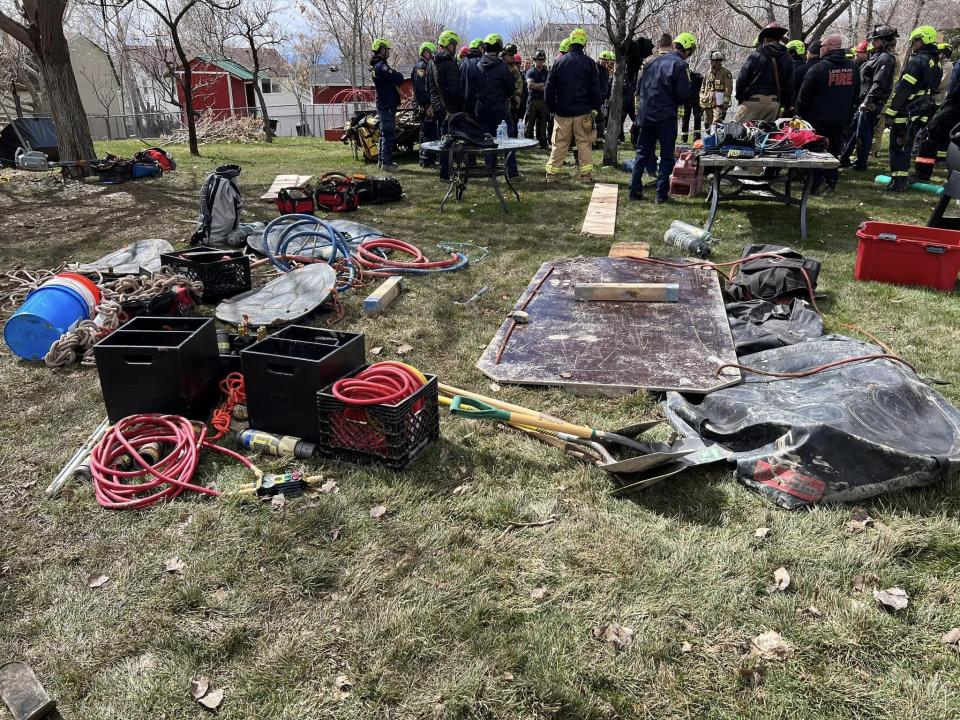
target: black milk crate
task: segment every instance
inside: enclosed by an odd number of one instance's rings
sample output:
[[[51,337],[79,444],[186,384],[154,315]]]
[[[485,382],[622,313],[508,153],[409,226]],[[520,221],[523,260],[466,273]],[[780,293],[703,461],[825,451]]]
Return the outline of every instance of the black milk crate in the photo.
[[[218,398],[217,382],[220,376],[220,363],[214,321],[208,318],[139,316],[134,318],[94,345],[94,354],[108,418],[114,423],[126,416],[143,413],[161,413],[181,415],[196,420],[207,420]]]
[[[242,350],[240,354],[246,390],[250,427],[275,434],[290,435],[315,443],[319,435],[319,422],[317,416],[317,394],[320,390],[363,365],[365,361],[365,347],[363,334],[301,326],[290,326]]]
[[[323,454],[343,460],[379,462],[395,470],[403,470],[428,448],[439,436],[438,380],[436,376],[425,374],[428,382],[414,394],[394,405],[355,406],[339,401],[331,392],[332,384],[318,394],[317,407],[320,423],[320,434],[317,440],[317,450]],[[353,376],[368,366],[363,366],[348,376]]]
[[[211,304],[236,295],[251,289],[250,258],[239,250],[227,250],[204,246],[200,246],[189,249],[161,254],[161,265],[195,280],[201,281],[204,287],[200,303]]]

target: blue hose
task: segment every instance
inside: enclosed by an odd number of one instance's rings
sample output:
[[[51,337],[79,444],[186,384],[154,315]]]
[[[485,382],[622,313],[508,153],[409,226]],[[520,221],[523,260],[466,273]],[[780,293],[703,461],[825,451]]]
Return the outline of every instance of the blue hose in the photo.
[[[346,261],[347,273],[346,280],[336,287],[338,292],[343,292],[351,288],[356,276],[355,264],[351,256],[348,242],[342,233],[325,221],[310,215],[298,214],[290,214],[281,216],[271,221],[264,230],[264,243],[266,254],[272,265],[282,272],[289,272],[294,268],[286,259],[287,249],[292,242],[300,238],[313,238],[314,242],[311,248],[330,246],[330,256],[327,261],[331,266],[336,262],[338,253]],[[272,230],[282,225],[278,236],[275,255],[269,241]],[[317,245],[317,241],[326,241],[321,245]]]

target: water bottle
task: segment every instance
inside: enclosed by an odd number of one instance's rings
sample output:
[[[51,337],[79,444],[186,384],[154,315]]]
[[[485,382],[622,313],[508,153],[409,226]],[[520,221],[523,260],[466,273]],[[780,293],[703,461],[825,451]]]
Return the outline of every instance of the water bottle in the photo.
[[[502,144],[507,138],[507,125],[505,121],[501,121],[500,125],[498,126],[497,131],[496,139],[498,144]]]
[[[525,137],[525,121],[521,118],[518,123],[517,133],[517,137],[521,139]]]
[[[672,226],[664,233],[663,240],[665,244],[674,246],[680,249],[685,253],[702,258],[707,258],[710,254],[710,247],[708,243],[701,238],[676,227]]]

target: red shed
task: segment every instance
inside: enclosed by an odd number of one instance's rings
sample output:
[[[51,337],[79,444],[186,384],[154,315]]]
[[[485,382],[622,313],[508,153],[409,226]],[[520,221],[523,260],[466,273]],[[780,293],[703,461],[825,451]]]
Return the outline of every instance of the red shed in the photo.
[[[351,73],[349,66],[337,65],[316,65],[311,70],[311,83],[313,87],[313,103],[318,104],[334,104],[346,102],[374,103],[376,95],[370,74],[370,67],[356,65]],[[411,77],[414,66],[408,65],[394,68],[406,78],[400,89],[403,99],[411,97],[413,93]]]
[[[249,115],[255,107],[255,98],[252,71],[232,60],[201,55],[190,62],[194,106],[197,112],[210,114],[219,119],[232,115]],[[184,100],[182,88],[183,71],[176,70],[178,94],[181,104]]]

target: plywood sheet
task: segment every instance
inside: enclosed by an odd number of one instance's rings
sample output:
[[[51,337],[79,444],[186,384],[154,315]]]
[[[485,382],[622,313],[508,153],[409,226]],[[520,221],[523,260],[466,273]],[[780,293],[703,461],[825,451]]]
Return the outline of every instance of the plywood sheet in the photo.
[[[618,198],[618,185],[597,183],[594,187],[591,198],[582,227],[581,233],[602,236],[613,236],[615,232]]]
[[[737,383],[741,374],[734,368],[725,369],[719,377],[716,372],[721,365],[737,361],[716,273],[703,267],[675,268],[616,258],[581,258],[543,263],[515,307],[529,313],[529,323],[513,327],[513,320],[506,320],[480,358],[477,367],[486,375],[502,383],[561,386],[583,391],[674,390],[691,393],[705,393]],[[574,285],[579,282],[620,282],[677,283],[680,287],[678,303],[585,302],[574,299]]]
[[[308,181],[311,176],[307,175],[294,175],[277,175],[270,187],[264,194],[260,196],[260,200],[272,201],[276,200],[279,191],[284,188],[295,187],[302,185]]]
[[[617,242],[612,244],[608,254],[609,257],[649,257],[650,253],[650,247],[648,243],[638,242]]]

